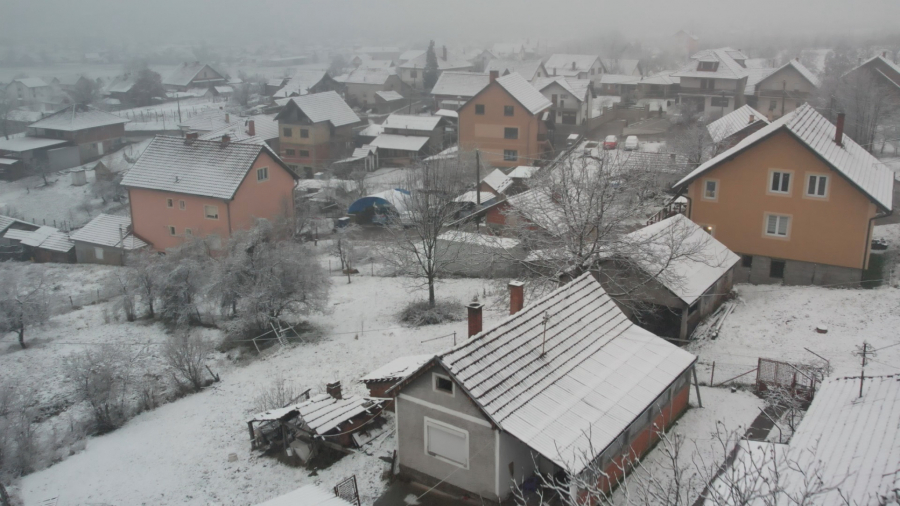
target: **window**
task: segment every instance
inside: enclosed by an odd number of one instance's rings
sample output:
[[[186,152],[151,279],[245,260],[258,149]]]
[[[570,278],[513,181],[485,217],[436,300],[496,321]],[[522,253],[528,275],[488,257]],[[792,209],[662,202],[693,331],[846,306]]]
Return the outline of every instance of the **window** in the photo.
[[[290,128],[285,127],[284,129],[283,127],[283,136],[287,137],[291,137],[292,135],[292,129]]]
[[[769,111],[774,111],[777,107],[777,100],[771,100],[769,106]]]
[[[820,175],[809,175],[808,179],[806,195],[816,197],[826,197],[827,193],[827,186],[828,176]]]
[[[475,107],[475,114],[478,115],[484,115],[485,113],[485,106],[482,104],[476,104]]]
[[[551,96],[551,100],[554,105],[557,103],[558,99],[558,95],[556,94],[552,94]]]
[[[707,200],[717,200],[718,180],[704,180],[704,187],[703,198]]]
[[[766,220],[766,235],[780,237],[787,237],[789,232],[790,216],[774,215],[767,215]]]
[[[169,208],[173,208],[174,206],[174,200],[170,198],[166,199],[166,206]]]
[[[310,157],[310,152],[307,150],[299,150],[299,156],[302,157],[306,158]]]
[[[518,139],[518,128],[514,128],[508,127],[504,129],[504,138],[507,139]]]
[[[702,62],[699,62],[698,70],[703,71],[715,71],[717,68],[717,62],[706,62],[700,61]]]
[[[454,395],[454,384],[452,380],[448,377],[437,373],[433,373],[433,390],[436,392],[440,392],[445,393],[450,395]]]
[[[293,157],[296,156],[296,151],[293,149],[286,149],[285,152],[285,156],[289,157]]]
[[[517,150],[504,150],[504,161],[517,161],[518,158],[517,154]]]
[[[712,79],[700,79],[700,85],[701,89],[714,89],[714,80]]]
[[[103,248],[99,247],[94,247],[94,253],[95,259],[100,260],[104,259],[104,252]]]
[[[469,465],[469,436],[467,431],[442,422],[425,417],[424,421],[425,453],[435,458],[459,467],[468,469]]]
[[[267,181],[269,177],[268,174],[268,168],[266,167],[262,167],[257,169],[256,174],[257,172],[257,180],[258,182]]]
[[[777,260],[772,260],[770,263],[770,274],[769,274],[771,278],[783,279],[784,277],[785,261]]]
[[[713,107],[728,107],[730,102],[729,98],[723,97],[710,97],[710,105]]]
[[[300,137],[303,138],[309,138],[309,130],[307,129],[301,129],[300,132]]]
[[[219,217],[218,210],[218,206],[208,205],[204,206],[205,217],[208,219],[213,219],[217,220]]]
[[[504,106],[504,116],[514,116],[514,106]]]
[[[751,268],[752,266],[753,260],[753,256],[751,255],[741,255],[741,263],[743,268]]]
[[[173,226],[168,226],[169,233],[171,236],[175,236],[176,234],[176,228]]]
[[[791,173],[779,171],[771,171],[771,183],[769,188],[770,192],[786,194],[790,193],[790,185]]]
[[[179,209],[181,210],[185,210],[186,208],[186,202],[183,200],[179,200]]]

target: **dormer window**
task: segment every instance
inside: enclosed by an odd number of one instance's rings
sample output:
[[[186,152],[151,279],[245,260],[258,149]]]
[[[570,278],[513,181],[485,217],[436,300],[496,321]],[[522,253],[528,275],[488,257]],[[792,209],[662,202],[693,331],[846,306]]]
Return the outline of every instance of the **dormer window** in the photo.
[[[703,61],[699,62],[698,71],[716,71],[718,66],[718,62],[710,62]]]

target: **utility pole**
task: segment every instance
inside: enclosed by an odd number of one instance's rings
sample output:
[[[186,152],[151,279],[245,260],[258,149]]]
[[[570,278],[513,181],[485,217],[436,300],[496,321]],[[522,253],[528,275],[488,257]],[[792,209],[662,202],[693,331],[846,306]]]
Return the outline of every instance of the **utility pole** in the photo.
[[[785,109],[786,89],[786,80],[783,80],[782,100],[781,109],[781,116],[783,117],[785,113]]]
[[[475,152],[476,158],[476,203],[479,208],[481,204],[480,193],[480,155],[478,150],[476,148]]]
[[[860,379],[860,384],[859,397],[861,398],[863,394],[863,389],[865,374],[865,367],[867,363],[867,358],[876,356],[876,350],[870,347],[867,342],[864,341],[862,347],[857,347],[856,355],[861,357],[862,361],[862,369]]]
[[[178,113],[179,121],[180,124],[183,120],[182,119],[180,107],[180,98],[178,93],[176,91],[176,101]]]

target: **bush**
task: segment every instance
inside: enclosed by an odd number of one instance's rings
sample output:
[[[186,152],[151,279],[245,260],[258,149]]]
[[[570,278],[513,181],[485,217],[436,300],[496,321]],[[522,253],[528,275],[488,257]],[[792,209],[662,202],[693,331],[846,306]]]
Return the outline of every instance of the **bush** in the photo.
[[[282,408],[290,404],[295,403],[301,398],[304,391],[296,385],[288,381],[279,373],[268,386],[260,390],[254,398],[253,405],[254,412],[264,412],[269,410]]]
[[[189,392],[196,392],[211,383],[216,378],[204,379],[207,375],[205,368],[206,360],[213,349],[212,344],[201,336],[186,330],[181,330],[169,336],[163,349],[163,356],[177,384],[182,391]]]
[[[447,322],[458,321],[464,319],[464,313],[462,304],[457,301],[445,301],[437,302],[433,308],[429,306],[428,301],[423,300],[410,303],[402,310],[399,316],[400,321],[415,326],[419,326],[439,324]]]
[[[94,433],[101,434],[114,430],[124,424],[133,414],[136,407],[133,399],[136,386],[134,366],[140,354],[129,349],[125,346],[103,345],[74,354],[66,358],[65,371],[79,398],[90,406]]]

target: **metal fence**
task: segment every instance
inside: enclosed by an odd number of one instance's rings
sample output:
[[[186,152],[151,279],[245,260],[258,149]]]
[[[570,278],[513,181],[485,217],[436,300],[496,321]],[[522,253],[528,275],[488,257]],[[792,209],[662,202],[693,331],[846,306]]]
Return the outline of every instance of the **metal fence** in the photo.
[[[788,390],[796,396],[811,400],[820,381],[819,375],[813,370],[807,367],[769,359],[759,358],[757,370],[756,385],[757,391],[761,393],[776,388],[782,388]]]
[[[337,484],[334,488],[335,495],[351,504],[358,506],[360,506],[360,502],[357,485],[356,477],[354,475]]]

